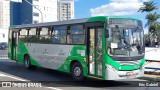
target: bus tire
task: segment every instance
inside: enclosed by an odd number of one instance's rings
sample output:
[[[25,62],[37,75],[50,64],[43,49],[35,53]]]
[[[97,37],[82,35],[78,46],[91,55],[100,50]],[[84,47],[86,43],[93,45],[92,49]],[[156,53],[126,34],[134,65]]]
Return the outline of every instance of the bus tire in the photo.
[[[32,69],[33,66],[31,64],[29,55],[25,55],[24,58],[24,63],[26,68],[28,69]]]
[[[77,81],[82,81],[86,78],[83,76],[83,71],[82,66],[79,62],[74,62],[71,67],[71,74],[73,79]]]

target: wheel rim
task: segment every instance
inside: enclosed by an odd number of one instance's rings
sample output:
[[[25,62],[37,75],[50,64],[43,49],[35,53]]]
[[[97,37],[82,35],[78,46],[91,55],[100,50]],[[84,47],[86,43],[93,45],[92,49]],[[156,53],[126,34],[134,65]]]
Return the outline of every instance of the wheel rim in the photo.
[[[80,76],[81,72],[81,71],[80,67],[75,67],[74,72],[75,76]]]
[[[26,67],[29,67],[29,62],[28,58],[25,58],[25,63]]]

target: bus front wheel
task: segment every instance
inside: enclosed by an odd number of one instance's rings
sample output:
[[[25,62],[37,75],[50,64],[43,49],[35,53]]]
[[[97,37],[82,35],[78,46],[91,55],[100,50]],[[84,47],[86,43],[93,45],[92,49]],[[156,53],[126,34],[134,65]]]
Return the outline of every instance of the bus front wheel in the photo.
[[[71,74],[74,80],[79,81],[83,81],[85,77],[83,76],[83,72],[82,65],[78,62],[74,62],[72,65],[71,70]]]
[[[27,55],[25,55],[24,58],[24,62],[25,66],[27,69],[31,69],[32,67],[30,60],[30,57]]]

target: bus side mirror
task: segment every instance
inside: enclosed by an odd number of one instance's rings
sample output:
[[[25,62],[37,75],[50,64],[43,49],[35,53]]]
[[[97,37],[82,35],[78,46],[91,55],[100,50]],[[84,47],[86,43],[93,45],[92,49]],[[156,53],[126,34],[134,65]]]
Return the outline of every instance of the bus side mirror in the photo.
[[[109,30],[107,28],[105,32],[105,37],[108,38],[109,38]]]

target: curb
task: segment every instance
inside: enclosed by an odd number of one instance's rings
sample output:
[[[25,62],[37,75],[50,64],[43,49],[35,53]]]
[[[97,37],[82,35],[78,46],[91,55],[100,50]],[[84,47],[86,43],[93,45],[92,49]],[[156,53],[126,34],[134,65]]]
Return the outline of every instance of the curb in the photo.
[[[160,82],[160,75],[159,77],[147,75],[146,75],[142,77],[140,77],[137,79],[145,80],[149,81]]]
[[[160,75],[160,71],[145,71],[144,74],[156,75]]]

